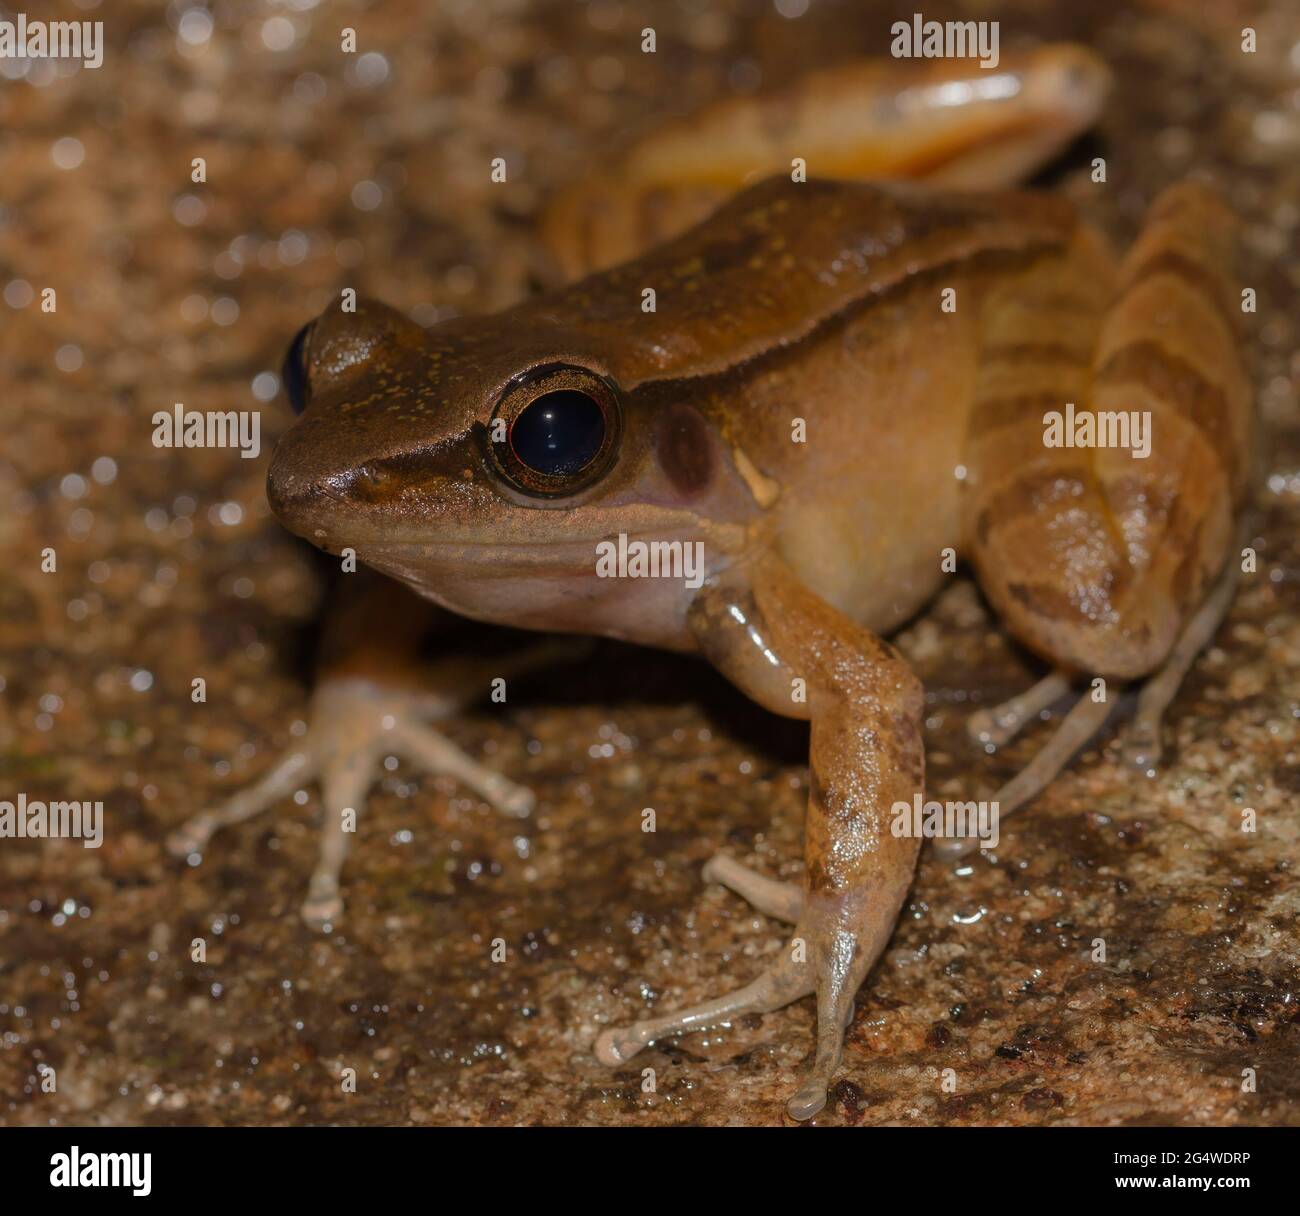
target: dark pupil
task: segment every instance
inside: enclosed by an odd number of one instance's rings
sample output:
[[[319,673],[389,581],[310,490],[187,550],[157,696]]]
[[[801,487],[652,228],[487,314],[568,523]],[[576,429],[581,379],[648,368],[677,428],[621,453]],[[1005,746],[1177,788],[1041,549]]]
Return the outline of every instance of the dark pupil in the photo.
[[[307,342],[308,335],[312,327],[310,323],[300,329],[293,340],[285,356],[281,371],[282,384],[295,414],[301,414],[308,403],[309,389],[306,366]]]
[[[600,451],[605,435],[605,415],[599,404],[586,394],[575,390],[558,390],[538,396],[515,418],[510,431],[510,443],[517,458],[532,471],[549,476],[570,476],[582,470]]]

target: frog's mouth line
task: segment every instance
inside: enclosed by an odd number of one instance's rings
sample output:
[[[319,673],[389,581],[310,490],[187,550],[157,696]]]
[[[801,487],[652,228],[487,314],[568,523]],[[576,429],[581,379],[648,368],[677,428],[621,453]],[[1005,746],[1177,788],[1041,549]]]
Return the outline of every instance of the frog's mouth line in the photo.
[[[424,581],[432,574],[448,581],[521,575],[526,576],[578,577],[593,574],[596,562],[595,542],[579,546],[570,542],[558,543],[508,544],[467,542],[468,543],[382,544],[356,548],[360,559],[381,571]]]
[[[421,588],[432,588],[518,579],[539,583],[578,582],[599,578],[603,582],[639,581],[644,575],[627,578],[602,576],[598,567],[602,559],[600,545],[631,548],[641,541],[648,546],[657,542],[682,546],[706,544],[699,536],[667,535],[659,530],[636,533],[603,534],[580,540],[521,542],[402,542],[386,541],[354,546],[361,560],[384,573]],[[714,574],[735,559],[713,543],[701,548],[700,575]]]
[[[381,542],[355,546],[359,557],[368,564],[385,571],[390,568],[431,570],[444,570],[452,577],[518,573],[559,577],[594,575],[598,557],[597,546],[604,541],[617,541],[617,537],[606,534],[579,541],[569,540],[518,542],[471,541],[461,542]],[[662,541],[669,539],[658,533],[627,534],[627,541]]]

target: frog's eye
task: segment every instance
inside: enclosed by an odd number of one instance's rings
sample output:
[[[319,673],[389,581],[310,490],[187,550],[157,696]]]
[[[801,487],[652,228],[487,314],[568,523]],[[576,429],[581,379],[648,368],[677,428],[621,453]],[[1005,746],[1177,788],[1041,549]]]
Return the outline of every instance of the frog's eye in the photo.
[[[492,451],[499,471],[517,488],[527,493],[551,497],[571,493],[588,486],[609,468],[616,447],[620,425],[617,395],[607,380],[584,368],[560,366],[540,370],[510,385],[497,408],[490,433]]]
[[[309,338],[314,322],[302,327],[295,336],[284,358],[281,375],[283,386],[295,414],[301,414],[309,402],[310,394],[308,371]]]
[[[521,410],[510,425],[508,438],[514,455],[527,468],[543,476],[564,477],[578,474],[594,459],[603,445],[606,428],[605,413],[597,401],[577,389],[559,389],[536,398]]]

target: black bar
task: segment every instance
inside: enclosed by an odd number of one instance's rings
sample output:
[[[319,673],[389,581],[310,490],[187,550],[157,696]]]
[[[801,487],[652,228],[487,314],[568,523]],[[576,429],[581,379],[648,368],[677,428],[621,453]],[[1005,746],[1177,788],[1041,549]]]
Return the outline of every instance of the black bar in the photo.
[[[175,1203],[279,1199],[338,1207],[349,1202],[398,1202],[401,1195],[434,1209],[446,1203],[495,1210],[516,1196],[521,1203],[548,1204],[568,1196],[576,1207],[616,1208],[640,1197],[669,1203],[674,1192],[690,1202],[691,1179],[711,1181],[693,1192],[698,1202],[725,1193],[729,1207],[749,1189],[761,1200],[773,1185],[819,1193],[901,1202],[911,1186],[919,1203],[1004,1201],[1032,1205],[1113,1197],[1121,1204],[1162,1196],[1233,1192],[1250,1201],[1293,1195],[1294,1128],[777,1128],[765,1129],[491,1128],[10,1128],[0,1135],[0,1164],[6,1211],[32,1211],[18,1203],[59,1199],[100,1206],[104,1199]],[[90,1170],[88,1154],[148,1154],[148,1195],[133,1196],[131,1186],[51,1185],[52,1174],[67,1180],[75,1145],[78,1170]],[[138,1158],[134,1178],[144,1178],[144,1158]]]

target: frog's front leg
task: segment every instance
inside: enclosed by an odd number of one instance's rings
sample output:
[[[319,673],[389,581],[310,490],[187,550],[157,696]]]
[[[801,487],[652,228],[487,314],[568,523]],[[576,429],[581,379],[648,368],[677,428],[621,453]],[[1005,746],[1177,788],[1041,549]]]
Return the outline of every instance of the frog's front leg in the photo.
[[[809,1119],[825,1105],[827,1089],[840,1060],[844,1031],[852,1013],[855,993],[890,937],[914,870],[920,841],[890,833],[894,803],[910,804],[923,787],[920,683],[892,648],[836,611],[801,584],[778,558],[766,558],[724,574],[695,599],[688,622],[701,651],[744,692],[773,712],[811,720],[810,779],[802,900],[796,900],[730,865],[715,874],[735,890],[749,887],[773,909],[799,915],[793,936],[777,962],[753,982],[726,997],[623,1029],[603,1032],[595,1052],[604,1063],[619,1064],[656,1039],[717,1024],[750,1012],[766,1012],[815,991],[818,1020],[816,1055],[811,1072],[787,1105],[793,1118]]]
[[[360,813],[388,755],[399,756],[425,772],[448,775],[465,784],[504,814],[526,816],[534,802],[531,791],[476,761],[428,723],[449,716],[486,695],[492,677],[509,678],[570,655],[571,645],[561,641],[545,642],[521,651],[479,659],[452,656],[426,665],[419,661],[419,644],[429,627],[430,609],[409,592],[386,580],[374,579],[336,604],[304,736],[279,758],[266,775],[219,806],[199,813],[168,836],[169,852],[197,864],[215,832],[258,815],[314,779],[319,781],[324,816],[319,855],[301,912],[310,926],[323,929],[338,923],[343,910],[339,880],[351,837],[344,827],[344,811]]]

